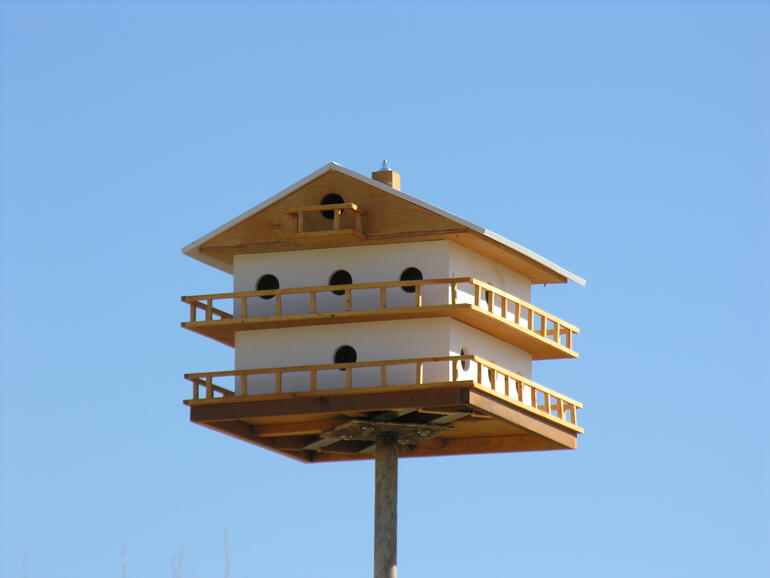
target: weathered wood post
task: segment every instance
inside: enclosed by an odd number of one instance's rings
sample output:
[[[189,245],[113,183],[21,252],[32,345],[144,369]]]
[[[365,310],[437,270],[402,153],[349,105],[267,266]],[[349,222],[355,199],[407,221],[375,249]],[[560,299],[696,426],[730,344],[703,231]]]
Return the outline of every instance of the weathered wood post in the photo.
[[[375,450],[375,506],[374,551],[374,578],[397,578],[397,508],[398,476],[398,435],[394,432],[381,432],[376,435]]]

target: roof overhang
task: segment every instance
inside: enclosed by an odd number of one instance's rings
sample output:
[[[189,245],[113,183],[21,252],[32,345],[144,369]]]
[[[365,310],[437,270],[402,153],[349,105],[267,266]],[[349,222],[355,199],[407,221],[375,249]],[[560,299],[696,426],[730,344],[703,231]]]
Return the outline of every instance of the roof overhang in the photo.
[[[214,230],[182,248],[183,253],[206,264],[232,274],[232,265],[217,259],[200,251],[202,245],[287,196],[326,173],[332,171],[338,172],[360,181],[453,221],[480,235],[480,236],[524,257],[566,281],[570,280],[581,285],[586,285],[585,280],[532,251],[494,232],[428,203],[340,165],[334,162],[330,162],[322,167]]]

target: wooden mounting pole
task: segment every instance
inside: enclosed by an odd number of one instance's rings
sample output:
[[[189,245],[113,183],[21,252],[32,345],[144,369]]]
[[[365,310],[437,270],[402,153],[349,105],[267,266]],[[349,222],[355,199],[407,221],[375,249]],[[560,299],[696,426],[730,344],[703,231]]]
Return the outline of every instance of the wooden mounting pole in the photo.
[[[375,446],[375,509],[374,548],[374,578],[397,578],[397,511],[398,455],[398,435],[394,432],[377,432]]]

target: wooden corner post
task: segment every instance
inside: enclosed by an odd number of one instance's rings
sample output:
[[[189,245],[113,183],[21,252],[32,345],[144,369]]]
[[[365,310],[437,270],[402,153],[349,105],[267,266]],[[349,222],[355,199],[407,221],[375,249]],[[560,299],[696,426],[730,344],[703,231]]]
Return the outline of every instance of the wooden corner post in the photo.
[[[380,432],[376,434],[375,449],[375,480],[374,545],[374,578],[397,578],[397,496],[398,474],[398,434],[394,432]]]

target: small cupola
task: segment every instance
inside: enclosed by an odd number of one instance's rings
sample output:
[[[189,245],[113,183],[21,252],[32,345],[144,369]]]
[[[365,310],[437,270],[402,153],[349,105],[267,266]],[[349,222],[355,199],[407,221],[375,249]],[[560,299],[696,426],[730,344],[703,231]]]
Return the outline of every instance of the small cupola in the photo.
[[[396,190],[400,190],[400,174],[392,170],[389,166],[387,160],[383,160],[382,165],[380,169],[372,173],[372,179],[385,184]]]

